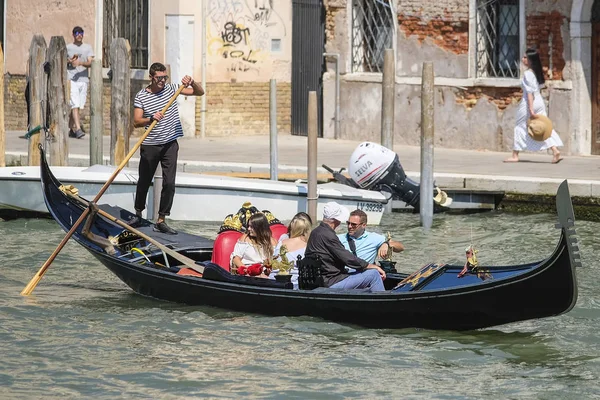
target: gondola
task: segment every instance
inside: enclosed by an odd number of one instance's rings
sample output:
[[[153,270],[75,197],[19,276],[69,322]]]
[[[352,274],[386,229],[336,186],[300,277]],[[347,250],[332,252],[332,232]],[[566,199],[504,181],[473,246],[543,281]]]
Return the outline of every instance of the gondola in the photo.
[[[560,315],[572,309],[578,297],[575,267],[580,264],[574,228],[574,216],[567,181],[559,186],[556,201],[561,236],[556,248],[548,258],[538,262],[508,266],[484,266],[458,277],[463,265],[428,264],[409,276],[399,275],[391,277],[392,289],[379,293],[372,293],[361,290],[335,290],[321,287],[294,289],[287,283],[253,277],[235,275],[211,262],[214,241],[189,234],[167,235],[152,231],[150,221],[144,221],[137,229],[168,248],[195,261],[203,274],[181,275],[182,271],[191,269],[138,235],[131,233],[113,220],[99,214],[92,219],[84,236],[81,225],[73,234],[73,238],[136,293],[163,300],[194,305],[206,305],[242,312],[281,316],[309,316],[342,323],[374,328],[413,328],[465,330],[482,328],[526,320]],[[41,155],[41,181],[46,204],[52,216],[64,230],[68,231],[89,205],[86,199],[64,190]],[[111,254],[89,238],[89,231],[98,236],[116,238],[115,253]],[[101,205],[100,209],[121,220],[127,220],[133,214],[123,209]]]

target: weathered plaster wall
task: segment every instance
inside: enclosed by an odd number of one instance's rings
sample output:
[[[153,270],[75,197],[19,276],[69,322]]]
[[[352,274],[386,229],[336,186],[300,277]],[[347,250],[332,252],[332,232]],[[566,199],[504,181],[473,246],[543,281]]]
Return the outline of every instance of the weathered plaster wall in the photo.
[[[207,29],[207,42],[208,64],[207,79],[212,82],[266,82],[273,78],[279,81],[289,82],[291,77],[292,1],[278,1],[260,0],[243,2],[239,0],[210,0],[208,4]],[[279,42],[279,49],[274,48]]]
[[[416,0],[404,0],[397,3],[399,33],[398,31],[397,76],[420,76],[423,62],[428,61],[433,61],[437,76],[464,78],[468,77],[468,51],[469,5],[467,1],[462,0],[443,0],[428,2]]]
[[[436,85],[435,144],[441,147],[508,151],[512,150],[515,115],[522,93],[516,81],[507,86],[479,85],[468,76],[469,39],[469,2],[461,0],[445,0],[426,2],[415,0],[398,0],[397,5],[399,27],[397,64],[395,144],[420,145],[420,87],[418,83],[423,62],[433,60],[436,78],[453,78],[454,86]],[[543,92],[549,106],[549,116],[556,121],[555,128],[565,143],[564,152],[570,152],[570,114],[572,95],[569,84],[561,81],[569,78],[570,50],[568,20],[570,5],[538,0],[526,2],[526,28],[528,45],[539,48],[547,76],[559,82],[549,82],[549,88]],[[381,118],[381,75],[349,74],[344,69],[341,76],[341,127],[340,138],[349,139],[379,141]],[[340,53],[342,58],[350,54],[347,19],[350,8],[344,1],[327,1],[327,23],[328,51]],[[324,137],[333,137],[335,75],[331,61],[324,79]],[[342,65],[348,67],[347,59]]]
[[[6,29],[6,38],[4,46],[5,60],[5,71],[9,74],[22,75],[26,73],[27,63],[29,56],[29,48],[34,34],[43,34],[48,45],[52,36],[64,36],[66,43],[72,42],[72,28],[77,25],[82,26],[85,32],[84,42],[94,45],[95,38],[95,0],[73,0],[33,1],[22,0],[7,2],[5,19]]]

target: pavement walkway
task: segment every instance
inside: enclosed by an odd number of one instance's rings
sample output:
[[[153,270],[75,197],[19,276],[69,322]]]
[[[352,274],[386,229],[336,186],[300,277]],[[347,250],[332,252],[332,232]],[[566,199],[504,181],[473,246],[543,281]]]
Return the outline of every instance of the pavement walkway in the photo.
[[[558,164],[551,164],[552,155],[544,153],[522,153],[520,163],[502,163],[504,159],[510,156],[510,152],[499,152],[434,148],[434,177],[439,187],[446,188],[464,188],[482,190],[502,190],[509,192],[532,194],[555,194],[559,183],[568,178],[572,195],[600,197],[600,156],[571,156],[563,154],[564,160]],[[264,174],[269,172],[270,144],[268,135],[255,136],[245,136],[194,138],[184,138],[180,140],[179,166],[182,171],[193,172]],[[307,157],[307,137],[278,135],[278,148],[279,174],[306,173]],[[335,169],[347,166],[350,155],[361,141],[318,139],[318,165],[325,164]],[[27,162],[28,141],[22,137],[25,131],[8,131],[6,137],[6,165]],[[408,176],[418,180],[420,168],[420,150],[419,146],[395,145],[394,150],[398,155],[401,163]],[[69,165],[89,166],[89,135],[81,139],[69,138]],[[105,136],[103,144],[105,163],[108,163],[110,138]],[[130,162],[129,167],[137,168],[137,154]],[[319,169],[319,173],[325,173],[324,169]]]

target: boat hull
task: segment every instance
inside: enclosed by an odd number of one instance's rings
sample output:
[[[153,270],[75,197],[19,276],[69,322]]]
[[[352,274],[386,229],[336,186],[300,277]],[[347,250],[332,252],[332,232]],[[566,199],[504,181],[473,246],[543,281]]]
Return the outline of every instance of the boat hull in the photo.
[[[172,220],[191,221],[222,221],[225,217],[224,210],[237,210],[245,201],[250,201],[261,210],[268,210],[280,220],[289,220],[298,212],[307,210],[307,188],[305,183],[277,182],[267,180],[225,177],[187,173],[178,173],[176,183],[176,192],[170,216]],[[30,215],[43,215],[48,213],[40,187],[40,167],[0,167],[0,217],[9,218]],[[367,213],[369,224],[379,225],[385,208],[386,198],[382,193],[352,188],[336,183],[318,184],[318,199],[317,214],[322,215],[324,204],[330,201],[335,201],[351,209],[362,209]],[[83,198],[93,199],[114,171],[113,167],[94,166],[89,168],[71,167],[52,167],[53,172],[63,184],[75,186]],[[121,172],[102,197],[102,202],[130,210],[134,209],[137,173],[133,171],[128,170]],[[154,191],[151,186],[148,194],[147,209],[147,216],[153,216],[154,198]]]
[[[147,231],[157,241],[203,265],[204,277],[180,275],[174,266],[159,266],[156,260],[168,265],[160,251],[150,251],[142,257],[122,249],[114,256],[108,254],[82,234],[81,227],[76,228],[72,237],[135,292],[158,299],[194,305],[212,306],[242,312],[284,316],[310,316],[343,323],[379,328],[403,328],[410,327],[459,330],[477,329],[519,321],[559,315],[573,308],[578,297],[575,267],[580,264],[574,229],[574,219],[566,180],[561,186],[557,195],[557,206],[561,236],[551,256],[539,262],[509,266],[485,266],[481,272],[466,274],[462,279],[457,276],[463,265],[435,265],[431,270],[421,269],[396,289],[372,294],[361,290],[338,290],[322,288],[311,290],[293,290],[274,282],[265,288],[265,279],[233,276],[218,266],[207,264],[213,244],[210,240],[187,234],[169,235]],[[60,182],[42,165],[43,194],[50,213],[64,230],[68,231],[85,210],[87,201],[59,190]],[[97,234],[116,236],[122,231],[122,227],[107,219],[96,215],[91,229]],[[221,280],[209,275],[211,268],[219,271]],[[127,211],[121,210],[112,214],[123,219]]]

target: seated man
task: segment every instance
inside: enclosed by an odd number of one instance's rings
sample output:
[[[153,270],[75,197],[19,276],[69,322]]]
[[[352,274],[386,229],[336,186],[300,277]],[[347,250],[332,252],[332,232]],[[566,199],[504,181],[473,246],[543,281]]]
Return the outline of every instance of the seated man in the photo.
[[[330,202],[325,205],[323,216],[323,220],[311,233],[307,243],[305,254],[307,256],[314,254],[320,256],[322,260],[321,273],[324,281],[325,287],[345,289],[362,288],[368,288],[373,292],[384,290],[383,280],[386,276],[385,272],[378,266],[370,263],[357,257],[345,249],[335,233],[335,229],[344,221],[349,219],[349,210],[335,202]],[[346,266],[356,269],[355,273],[349,274],[346,270]]]
[[[394,252],[400,252],[404,250],[404,245],[400,242],[392,240],[387,241],[384,235],[374,232],[370,232],[365,229],[367,224],[367,216],[365,212],[357,209],[351,212],[347,222],[348,230],[348,234],[339,234],[338,236],[341,242],[346,249],[351,251],[357,257],[373,264],[378,255],[382,259],[386,259],[390,249]]]

